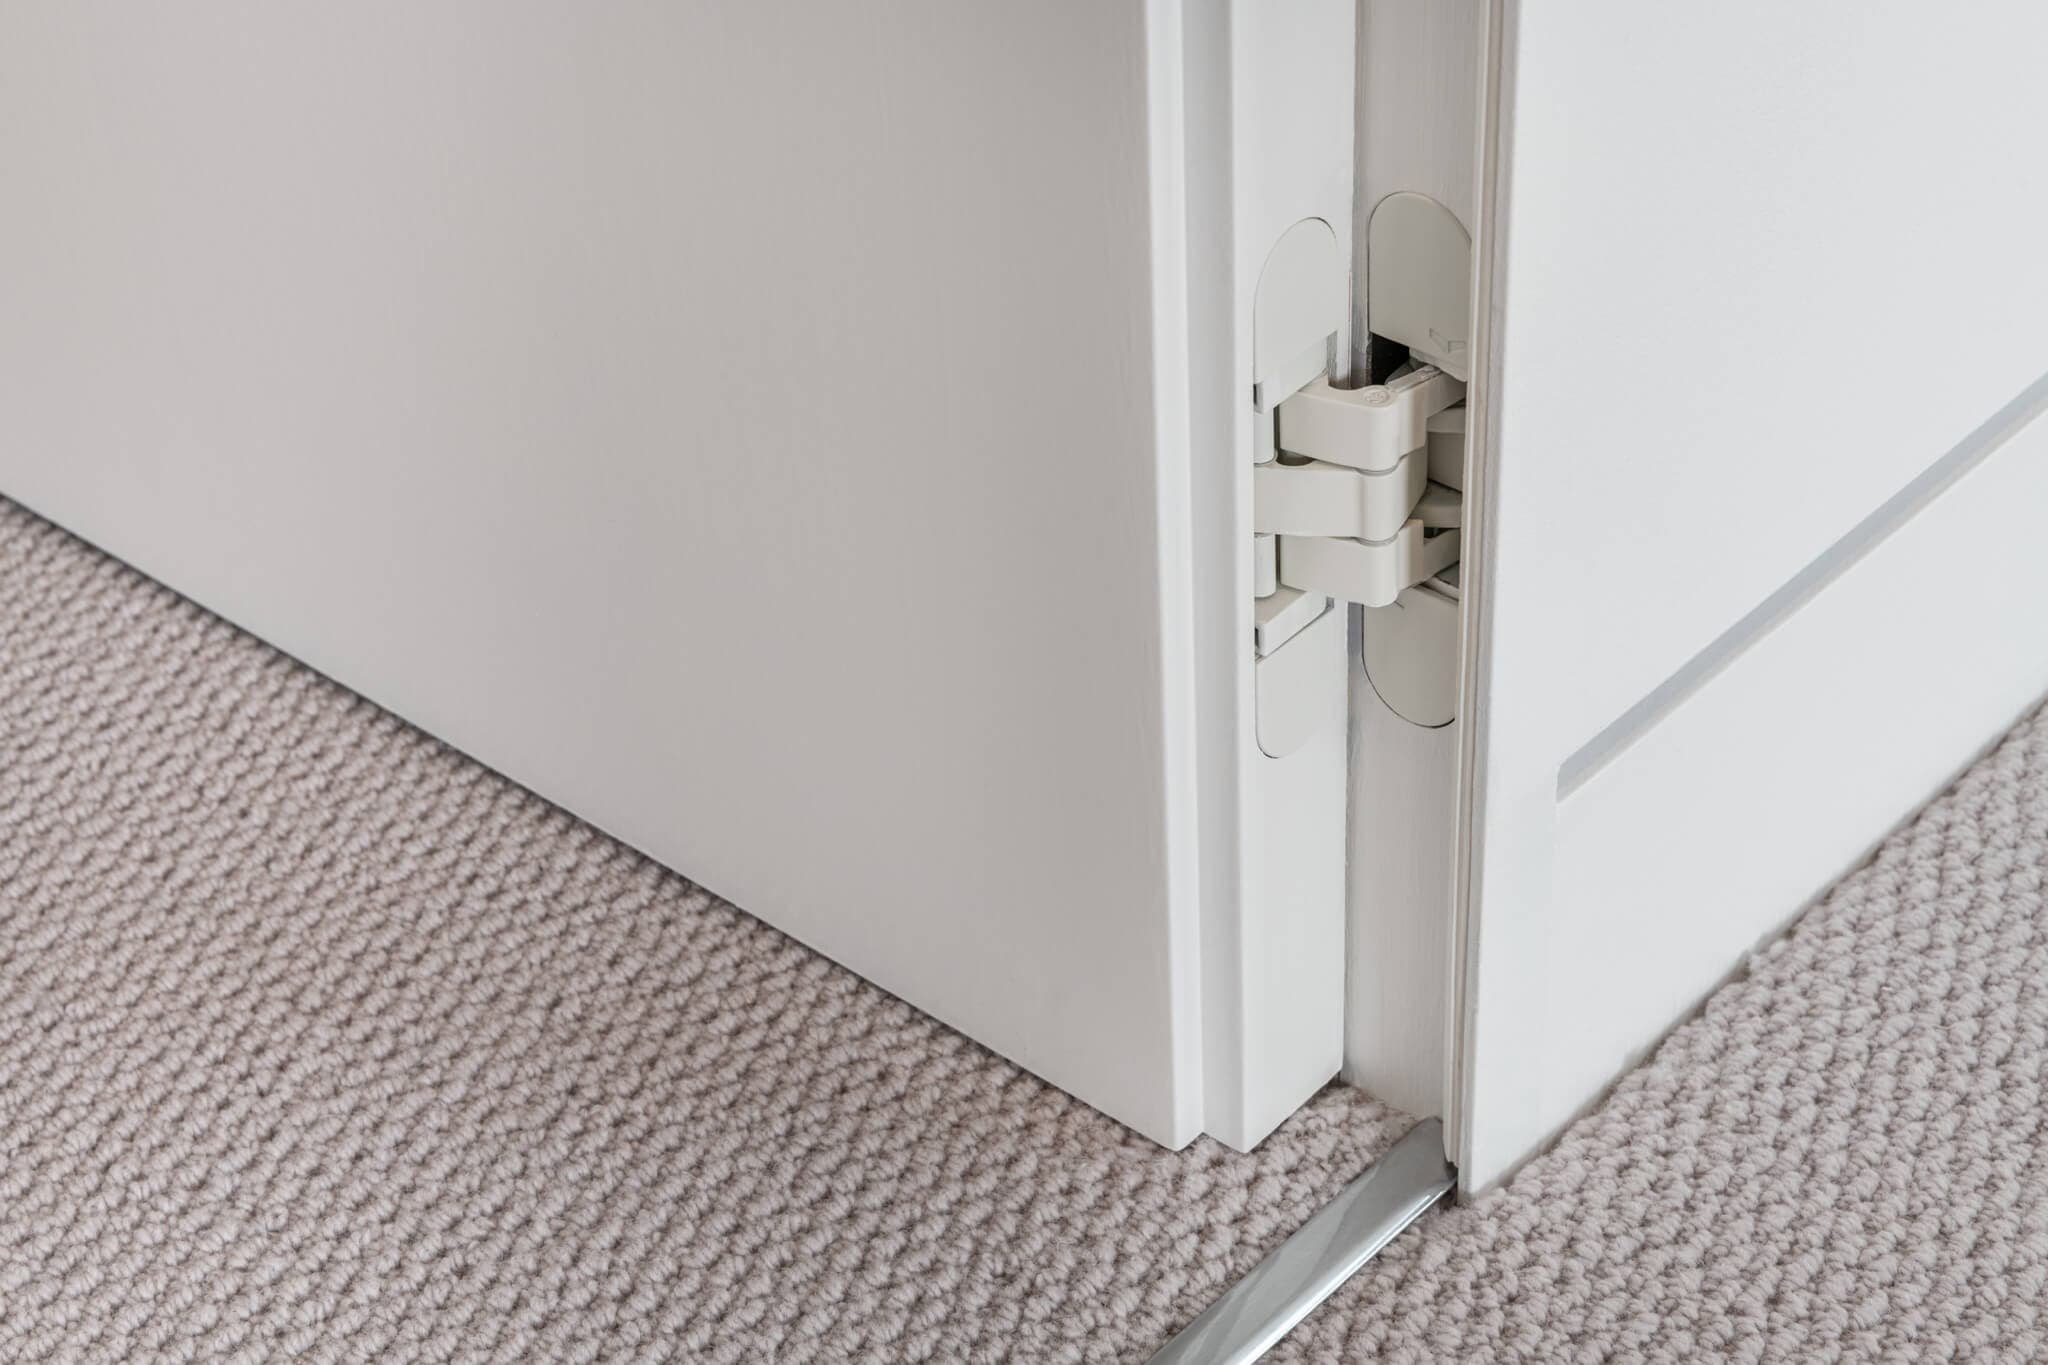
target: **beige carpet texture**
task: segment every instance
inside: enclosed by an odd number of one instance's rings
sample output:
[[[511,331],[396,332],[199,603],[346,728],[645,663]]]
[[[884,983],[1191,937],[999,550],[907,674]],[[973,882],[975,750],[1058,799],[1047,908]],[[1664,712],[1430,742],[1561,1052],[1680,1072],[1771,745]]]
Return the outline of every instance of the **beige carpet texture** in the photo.
[[[1252,1157],[1207,1142],[1167,1153],[498,776],[18,508],[0,502],[0,1361],[1086,1361],[1142,1358],[1366,1166],[1409,1122],[1352,1090],[1330,1089]]]
[[[1751,963],[1555,1146],[1494,1195],[1437,1217],[1394,1246],[1268,1358],[1275,1361],[2022,1362],[2048,1360],[2048,912],[2048,715],[2036,713]]]
[[[1159,1150],[683,880],[12,505],[0,501],[0,1361],[1140,1361],[1392,1142],[1408,1119],[1355,1092],[1329,1089],[1255,1154]],[[2048,1076],[2048,724],[2022,727],[1749,966],[1551,1151],[1475,1206],[1429,1215],[1271,1355],[1285,1361],[2014,1361],[2048,1359],[2048,1168],[2042,1087]]]

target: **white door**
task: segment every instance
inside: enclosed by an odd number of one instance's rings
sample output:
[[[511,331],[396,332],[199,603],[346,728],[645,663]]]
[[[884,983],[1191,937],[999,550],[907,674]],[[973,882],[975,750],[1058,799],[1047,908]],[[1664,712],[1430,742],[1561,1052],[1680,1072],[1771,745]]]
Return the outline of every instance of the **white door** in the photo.
[[[1253,1141],[1336,1070],[1341,1012],[1342,716],[1261,777],[1251,742],[1240,467],[1219,455],[1249,418],[1190,375],[1198,363],[1236,395],[1247,330],[1228,243],[1230,140],[1325,131],[1289,216],[1349,212],[1349,4],[1315,4],[1316,25],[1267,29],[1330,79],[1257,131],[1232,130],[1222,98],[1234,36],[1221,9],[1186,29],[1175,3],[590,5],[217,0],[179,5],[0,3],[0,489],[1162,1142]],[[1269,821],[1259,783],[1325,796],[1313,820]],[[1313,868],[1268,859],[1265,825],[1317,845]]]
[[[1581,1109],[1771,933],[2048,687],[2048,555],[2039,529],[2048,498],[2048,204],[2038,142],[2048,123],[2048,11],[2035,4],[1763,3],[1674,6],[1595,0],[1577,5],[1497,5],[1482,288],[1480,440],[1487,550],[1467,563],[1468,607],[1476,593],[1473,813],[1461,1072],[1464,1180],[1489,1184]]]

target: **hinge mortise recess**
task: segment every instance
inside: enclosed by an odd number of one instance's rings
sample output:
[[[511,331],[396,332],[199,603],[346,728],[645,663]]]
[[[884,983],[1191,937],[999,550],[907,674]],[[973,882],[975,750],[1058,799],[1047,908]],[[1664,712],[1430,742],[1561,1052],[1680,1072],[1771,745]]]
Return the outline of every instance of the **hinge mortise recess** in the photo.
[[[1408,357],[1381,384],[1341,388],[1336,355],[1348,277],[1327,224],[1311,219],[1296,224],[1276,243],[1261,277],[1255,307],[1253,530],[1254,650],[1258,665],[1260,745],[1270,756],[1285,753],[1303,727],[1292,722],[1295,695],[1309,695],[1307,659],[1281,660],[1291,642],[1302,639],[1303,653],[1328,653],[1304,640],[1341,600],[1371,609],[1394,609],[1408,592],[1429,592],[1456,607],[1455,584],[1439,578],[1458,563],[1462,549],[1465,383],[1469,358],[1470,235],[1449,210],[1425,196],[1403,193],[1382,199],[1368,224],[1367,321],[1375,338],[1405,348]],[[1437,714],[1442,698],[1416,698],[1415,719]],[[1442,678],[1445,668],[1413,669],[1416,677]],[[1415,636],[1437,650],[1441,629]]]

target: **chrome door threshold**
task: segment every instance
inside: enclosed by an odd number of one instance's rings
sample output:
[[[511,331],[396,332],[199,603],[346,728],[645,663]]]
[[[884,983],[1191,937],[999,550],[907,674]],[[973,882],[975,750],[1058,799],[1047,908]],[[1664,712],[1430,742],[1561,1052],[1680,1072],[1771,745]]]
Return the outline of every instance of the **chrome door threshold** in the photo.
[[[1456,1171],[1444,1158],[1441,1121],[1432,1117],[1414,1126],[1383,1156],[1148,1360],[1148,1365],[1241,1365],[1256,1360],[1456,1185]]]

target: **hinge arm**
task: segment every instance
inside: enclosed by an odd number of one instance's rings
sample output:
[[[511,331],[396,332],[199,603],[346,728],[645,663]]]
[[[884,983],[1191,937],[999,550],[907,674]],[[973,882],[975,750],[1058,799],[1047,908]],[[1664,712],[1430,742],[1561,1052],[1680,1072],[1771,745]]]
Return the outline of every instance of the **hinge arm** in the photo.
[[[1279,404],[1277,442],[1282,452],[1375,473],[1393,470],[1408,454],[1426,448],[1430,418],[1463,400],[1465,385],[1432,365],[1422,365],[1383,384],[1350,389],[1336,389],[1325,375],[1309,383]]]
[[[1283,585],[1371,607],[1390,606],[1403,591],[1456,564],[1460,554],[1460,532],[1454,529],[1429,533],[1419,519],[1411,519],[1391,538],[1379,541],[1332,537],[1279,537],[1279,578]]]
[[[1349,390],[1334,388],[1325,377],[1311,383],[1279,404],[1277,434],[1281,458],[1254,468],[1254,531],[1277,536],[1275,581],[1279,585],[1371,606],[1388,606],[1405,589],[1449,567],[1459,558],[1461,498],[1456,489],[1428,481],[1431,420],[1463,399],[1464,385],[1432,366],[1421,366],[1384,384]]]

